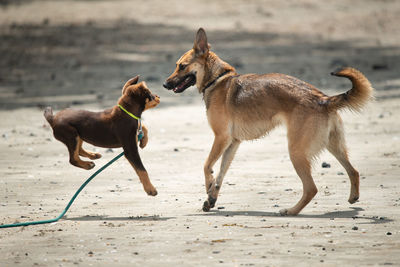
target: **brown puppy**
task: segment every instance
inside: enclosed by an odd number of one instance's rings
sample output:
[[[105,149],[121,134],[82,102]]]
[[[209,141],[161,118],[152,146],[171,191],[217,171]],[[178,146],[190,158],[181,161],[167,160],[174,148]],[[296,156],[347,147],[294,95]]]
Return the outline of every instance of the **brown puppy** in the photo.
[[[346,148],[342,121],[337,111],[342,108],[349,108],[358,112],[365,105],[372,96],[373,89],[365,76],[360,72],[352,68],[344,68],[331,74],[349,78],[353,85],[352,89],[343,94],[329,97],[313,86],[296,78],[287,75],[274,73],[261,75],[255,74],[238,75],[233,67],[219,58],[216,54],[210,51],[205,31],[201,28],[197,32],[193,48],[184,54],[177,62],[175,70],[165,82],[164,87],[177,93],[181,93],[191,85],[196,85],[199,91],[203,96],[207,110],[207,118],[215,136],[212,148],[204,167],[205,183],[208,200],[204,202],[203,210],[207,211],[214,206],[225,175],[241,142],[245,140],[250,140],[261,138],[278,125],[285,124],[288,131],[287,135],[290,158],[303,184],[303,195],[300,200],[295,206],[279,211],[283,215],[296,215],[310,202],[317,192],[311,173],[311,162],[325,147],[332,153],[346,170],[350,178],[351,186],[349,202],[354,203],[359,199],[359,174],[349,162]],[[222,155],[220,171],[215,180],[212,174],[212,167]]]
[[[153,95],[144,82],[137,83],[140,76],[137,76],[127,81],[122,90],[122,95],[118,101],[118,105],[106,110],[102,112],[93,112],[82,110],[65,109],[54,115],[50,107],[46,108],[44,115],[52,128],[55,138],[65,144],[68,148],[70,159],[70,163],[75,166],[89,170],[96,165],[90,161],[82,161],[79,156],[87,157],[93,160],[101,157],[100,153],[96,153],[85,151],[82,147],[82,142],[84,141],[97,146],[109,148],[114,148],[123,147],[125,156],[128,160],[135,170],[147,194],[154,196],[157,195],[157,191],[151,183],[142,162],[138,152],[137,141],[138,143],[137,135],[140,124],[139,120],[143,111],[155,107],[161,102],[157,95]],[[140,147],[143,148],[147,143],[147,129],[143,126],[144,136],[140,142]],[[126,110],[138,118],[136,119],[129,115]],[[122,110],[123,107],[126,111]]]

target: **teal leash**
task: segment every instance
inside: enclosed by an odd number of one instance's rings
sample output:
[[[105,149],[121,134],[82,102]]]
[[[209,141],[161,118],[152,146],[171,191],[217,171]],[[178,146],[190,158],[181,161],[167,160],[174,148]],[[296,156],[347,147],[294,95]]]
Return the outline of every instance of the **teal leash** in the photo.
[[[0,228],[7,228],[16,227],[27,226],[31,225],[44,224],[56,222],[62,218],[66,213],[76,198],[86,185],[95,177],[105,169],[125,154],[122,152],[104,165],[86,180],[80,187],[76,192],[65,208],[63,212],[57,217],[53,219],[47,220],[35,221],[19,223],[12,224],[8,224],[0,225]]]
[[[87,179],[76,192],[65,208],[63,212],[57,217],[53,219],[47,220],[36,221],[20,223],[10,224],[6,224],[0,225],[0,228],[7,228],[25,226],[41,224],[44,224],[56,222],[62,218],[66,213],[76,198],[86,185],[95,177],[105,169],[125,154],[122,151],[120,154],[115,157],[103,166]],[[138,117],[134,115],[128,111],[120,105],[118,105],[123,111],[133,118],[137,120],[138,120],[139,127],[137,135],[139,142],[144,136],[144,132],[143,134],[142,127],[141,118]]]

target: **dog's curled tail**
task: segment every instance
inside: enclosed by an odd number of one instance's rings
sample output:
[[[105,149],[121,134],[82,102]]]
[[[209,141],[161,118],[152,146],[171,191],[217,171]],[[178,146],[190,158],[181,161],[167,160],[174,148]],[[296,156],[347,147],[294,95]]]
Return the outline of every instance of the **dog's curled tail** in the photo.
[[[51,126],[53,125],[53,120],[54,116],[53,115],[53,111],[51,107],[46,107],[44,111],[44,116]]]
[[[359,113],[369,100],[373,99],[373,88],[371,84],[367,78],[359,71],[353,68],[346,67],[337,70],[331,73],[331,75],[342,77],[345,77],[351,80],[352,84],[352,88],[345,93],[340,94],[335,96],[329,97],[328,106],[329,110],[336,110],[344,108],[348,108]]]

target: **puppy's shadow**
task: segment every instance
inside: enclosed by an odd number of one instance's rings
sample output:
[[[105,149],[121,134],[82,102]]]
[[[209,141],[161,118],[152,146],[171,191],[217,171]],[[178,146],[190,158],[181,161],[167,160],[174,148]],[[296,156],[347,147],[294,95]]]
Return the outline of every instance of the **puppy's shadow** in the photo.
[[[212,216],[231,217],[238,216],[261,217],[282,217],[280,218],[288,217],[296,219],[297,218],[304,218],[327,219],[331,220],[332,219],[342,218],[355,219],[353,220],[359,219],[370,220],[367,222],[362,222],[358,224],[377,224],[388,223],[394,220],[384,217],[374,216],[365,216],[358,214],[365,209],[358,207],[351,207],[349,210],[341,211],[330,212],[322,214],[316,214],[311,215],[305,214],[300,214],[296,216],[283,216],[278,212],[249,211],[236,211],[216,210],[212,210],[206,213],[198,214],[191,214],[187,216]]]
[[[85,215],[87,216],[76,217],[72,217],[70,218],[66,216],[62,218],[65,220],[76,221],[166,221],[171,219],[175,219],[175,217],[161,217],[157,215],[149,216],[138,216],[118,217],[110,217],[106,215],[98,216],[93,216]]]

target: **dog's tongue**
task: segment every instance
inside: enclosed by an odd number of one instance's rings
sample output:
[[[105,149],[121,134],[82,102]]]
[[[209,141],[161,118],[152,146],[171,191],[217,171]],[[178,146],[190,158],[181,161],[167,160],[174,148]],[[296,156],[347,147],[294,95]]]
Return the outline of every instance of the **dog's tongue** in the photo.
[[[186,84],[186,80],[172,90],[175,92],[176,92],[180,91],[183,87],[184,89],[184,87]]]

